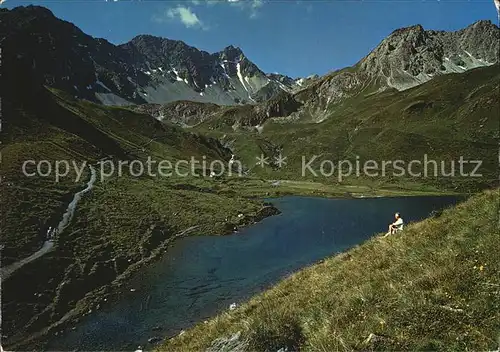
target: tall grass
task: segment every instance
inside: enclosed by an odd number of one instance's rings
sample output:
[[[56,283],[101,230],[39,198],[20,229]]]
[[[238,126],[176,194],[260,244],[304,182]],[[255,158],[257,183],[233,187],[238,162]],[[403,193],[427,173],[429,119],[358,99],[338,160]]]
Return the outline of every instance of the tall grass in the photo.
[[[345,253],[328,259],[294,274],[271,289],[255,297],[235,311],[224,313],[206,324],[199,325],[186,333],[167,342],[160,350],[172,351],[203,350],[216,338],[241,332],[241,339],[249,351],[276,351],[280,349],[312,351],[365,350],[494,350],[499,348],[500,324],[500,262],[497,257],[500,252],[498,191],[487,191],[451,209],[444,211],[442,215],[408,226],[401,235],[385,238],[377,237]]]

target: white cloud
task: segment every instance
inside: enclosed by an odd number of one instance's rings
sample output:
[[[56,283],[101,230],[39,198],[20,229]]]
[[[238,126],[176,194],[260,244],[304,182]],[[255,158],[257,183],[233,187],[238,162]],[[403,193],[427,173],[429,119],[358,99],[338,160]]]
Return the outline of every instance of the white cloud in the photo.
[[[197,15],[188,8],[180,6],[176,7],[178,8],[172,8],[167,11],[167,16],[172,19],[178,18],[186,27],[192,27],[196,26],[201,25],[201,22]]]
[[[0,5],[1,5],[7,1],[8,0],[0,0]]]
[[[177,7],[168,9],[161,15],[157,15],[153,17],[154,21],[162,23],[170,20],[179,21],[183,24],[188,28],[200,28],[205,30],[209,29],[200,19],[190,8],[179,5]]]
[[[248,11],[250,15],[250,18],[256,18],[258,15],[258,11],[264,4],[264,0],[190,0],[192,4],[197,5],[205,4],[209,6],[218,5],[222,5],[226,4],[245,11]]]
[[[251,3],[251,7],[250,18],[256,18],[258,15],[258,9],[261,8],[264,4],[264,0],[252,0]]]
[[[264,2],[264,0],[254,0],[250,3],[252,3],[252,8],[259,8],[263,6]]]

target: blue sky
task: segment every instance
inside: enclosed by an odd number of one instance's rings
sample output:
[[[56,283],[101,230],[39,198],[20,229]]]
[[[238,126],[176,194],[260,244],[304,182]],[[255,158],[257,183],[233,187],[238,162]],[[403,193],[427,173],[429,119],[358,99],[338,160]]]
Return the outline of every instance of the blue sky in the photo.
[[[277,72],[297,77],[313,74],[324,74],[332,70],[352,65],[364,56],[395,29],[421,23],[426,29],[457,30],[481,19],[489,19],[497,23],[497,14],[492,0],[436,1],[409,0],[361,1],[332,0],[328,1],[262,0],[185,0],[181,1],[167,0],[40,0],[36,1],[0,0],[1,6],[10,8],[31,3],[50,8],[56,16],[74,23],[85,32],[93,36],[105,38],[115,44],[126,42],[138,34],[150,34],[184,41],[188,44],[210,52],[219,51],[230,44],[241,47],[249,59],[256,63],[264,72]]]

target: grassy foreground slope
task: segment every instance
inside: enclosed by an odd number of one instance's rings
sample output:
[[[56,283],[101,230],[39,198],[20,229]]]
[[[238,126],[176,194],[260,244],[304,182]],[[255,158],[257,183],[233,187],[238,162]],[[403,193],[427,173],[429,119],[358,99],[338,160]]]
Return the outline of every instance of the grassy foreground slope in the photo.
[[[259,351],[274,351],[286,347],[290,350],[313,351],[366,350],[493,350],[499,347],[500,327],[500,265],[498,258],[500,247],[498,236],[499,191],[484,192],[453,208],[445,210],[440,216],[412,224],[400,235],[387,238],[376,237],[362,245],[292,275],[271,289],[255,297],[235,311],[224,313],[205,324],[201,324],[168,342],[159,350],[170,351],[204,350],[219,338],[228,338],[241,331],[237,344],[244,350]]]

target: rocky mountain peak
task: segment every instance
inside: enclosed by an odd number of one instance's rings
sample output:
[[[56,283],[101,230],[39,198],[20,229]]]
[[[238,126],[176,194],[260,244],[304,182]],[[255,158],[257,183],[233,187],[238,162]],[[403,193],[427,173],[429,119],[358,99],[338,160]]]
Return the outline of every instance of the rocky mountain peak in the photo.
[[[55,18],[55,17],[51,10],[42,6],[34,5],[26,5],[28,6],[23,6],[15,7],[15,8],[11,10],[15,13],[26,15],[34,15],[38,17],[39,18]]]
[[[286,75],[284,75],[277,73],[270,73],[266,75],[271,79],[286,85],[293,84],[295,80],[292,78]]]
[[[244,60],[245,56],[242,50],[238,47],[236,47],[232,45],[230,45],[223,49],[219,54],[220,58],[224,60],[231,61],[239,61]]]
[[[225,105],[256,103],[252,96],[269,83],[270,79],[252,62],[246,57],[240,47],[228,46],[221,51],[212,54],[188,45],[182,41],[142,34],[121,45],[114,45],[103,39],[94,38],[84,33],[72,24],[54,17],[51,11],[39,6],[29,6],[1,10],[0,33],[5,33],[2,44],[6,52],[15,53],[12,57],[5,57],[5,62],[15,61],[16,70],[30,72],[46,85],[66,91],[76,97],[113,105],[125,105],[147,103],[166,103],[179,100],[186,100],[215,103]]]
[[[137,36],[127,43],[116,46],[103,39],[96,39],[84,33],[71,23],[58,19],[46,8],[31,5],[12,9],[1,9],[0,33],[5,33],[2,44],[6,52],[16,53],[4,59],[13,61],[17,70],[29,71],[46,85],[67,91],[77,97],[113,105],[122,105],[147,103],[166,103],[179,100],[216,103],[221,105],[254,104],[270,99],[282,92],[294,93],[309,89],[300,96],[311,97],[321,105],[334,103],[359,92],[366,87],[377,90],[392,87],[402,91],[430,80],[434,76],[454,72],[463,72],[476,67],[491,65],[498,61],[500,29],[490,21],[479,21],[461,30],[453,32],[425,30],[420,24],[396,30],[386,38],[370,53],[353,67],[324,76],[295,79],[279,74],[266,74],[247,58],[239,47],[231,45],[218,52],[210,53],[188,45],[182,41],[163,38],[145,34]]]
[[[395,30],[389,35],[391,36],[396,35],[400,35],[406,33],[417,32],[423,32],[425,31],[422,25],[421,24],[417,24],[415,25],[410,26],[406,27],[403,27]]]
[[[159,37],[151,35],[145,34],[140,34],[131,39],[129,43],[130,44],[138,46],[146,44],[149,45],[158,45],[162,43],[163,39]]]
[[[491,28],[495,27],[497,28],[499,27],[490,20],[478,20],[471,25],[466,28],[476,28],[474,29],[483,28]]]
[[[492,65],[498,62],[498,54],[500,47],[500,28],[489,21],[480,21],[460,30],[451,32],[434,30],[426,30],[420,25],[412,26],[395,30],[389,36],[382,40],[376,48],[354,66],[327,75],[319,79],[307,88],[297,93],[295,98],[306,103],[301,113],[304,116],[314,116],[321,119],[329,106],[334,105],[350,97],[363,94],[367,95],[390,89],[405,90],[422,84],[440,75],[451,73],[462,73],[475,68]]]
[[[454,72],[462,72],[477,67],[490,65],[497,62],[497,55],[499,47],[500,29],[489,21],[479,21],[468,27],[454,32],[426,30],[420,25],[400,29],[395,31],[381,42],[378,47],[374,50],[358,64],[360,69],[369,76],[377,78],[385,85],[401,90],[413,87],[426,81],[437,75]]]

